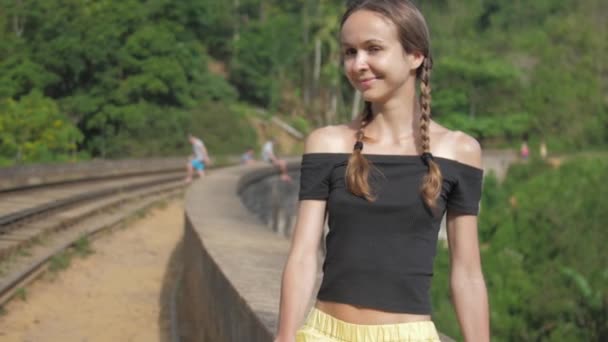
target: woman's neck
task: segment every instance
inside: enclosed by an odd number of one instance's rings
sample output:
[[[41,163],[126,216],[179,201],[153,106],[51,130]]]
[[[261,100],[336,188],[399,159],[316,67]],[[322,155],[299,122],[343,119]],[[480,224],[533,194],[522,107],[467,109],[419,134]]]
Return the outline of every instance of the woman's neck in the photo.
[[[375,118],[365,127],[365,135],[370,137],[379,142],[399,144],[402,139],[406,139],[415,135],[419,128],[420,116],[421,115],[419,105],[412,97],[409,101],[402,98],[394,99],[385,103],[372,103],[372,110]]]

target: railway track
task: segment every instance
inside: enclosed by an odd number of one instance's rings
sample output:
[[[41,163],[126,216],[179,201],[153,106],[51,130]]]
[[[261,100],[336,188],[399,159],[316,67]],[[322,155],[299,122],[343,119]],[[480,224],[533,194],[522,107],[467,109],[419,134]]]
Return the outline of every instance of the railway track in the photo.
[[[114,227],[140,211],[160,202],[164,199],[182,194],[185,188],[183,183],[184,171],[166,170],[165,171],[131,174],[125,176],[115,175],[105,178],[84,179],[57,184],[21,187],[0,192],[0,306],[9,300],[18,290],[26,285],[44,271],[52,257],[68,249],[81,239],[90,237],[107,228]]]

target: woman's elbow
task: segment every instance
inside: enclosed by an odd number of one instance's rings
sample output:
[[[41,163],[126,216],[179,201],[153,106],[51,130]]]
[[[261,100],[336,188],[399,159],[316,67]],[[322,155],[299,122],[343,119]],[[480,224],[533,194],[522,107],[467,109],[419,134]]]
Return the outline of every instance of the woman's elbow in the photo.
[[[455,264],[452,268],[450,276],[451,283],[455,284],[462,283],[471,283],[484,282],[484,277],[482,269],[480,264],[475,263],[464,265],[459,265]]]

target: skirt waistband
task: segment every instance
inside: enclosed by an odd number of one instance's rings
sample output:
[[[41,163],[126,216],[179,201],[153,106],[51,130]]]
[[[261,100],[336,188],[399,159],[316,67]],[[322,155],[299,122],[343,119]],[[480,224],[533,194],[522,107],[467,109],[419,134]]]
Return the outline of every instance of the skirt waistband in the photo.
[[[318,309],[313,307],[308,316],[304,328],[311,328],[329,337],[343,341],[373,342],[429,341],[428,342],[440,341],[434,323],[430,321],[411,322],[395,324],[369,325],[364,325],[349,323],[338,319]]]

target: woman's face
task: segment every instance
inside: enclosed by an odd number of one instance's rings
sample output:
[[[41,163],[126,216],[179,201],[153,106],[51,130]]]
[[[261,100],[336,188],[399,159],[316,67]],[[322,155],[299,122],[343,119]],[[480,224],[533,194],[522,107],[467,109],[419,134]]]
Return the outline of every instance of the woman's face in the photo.
[[[385,102],[392,97],[402,95],[407,83],[415,81],[415,71],[422,62],[422,57],[419,53],[407,54],[399,41],[397,28],[390,20],[375,12],[364,10],[360,10],[353,13],[345,22],[342,28],[341,35],[342,50],[345,72],[351,84],[362,93],[364,100],[372,102]]]

